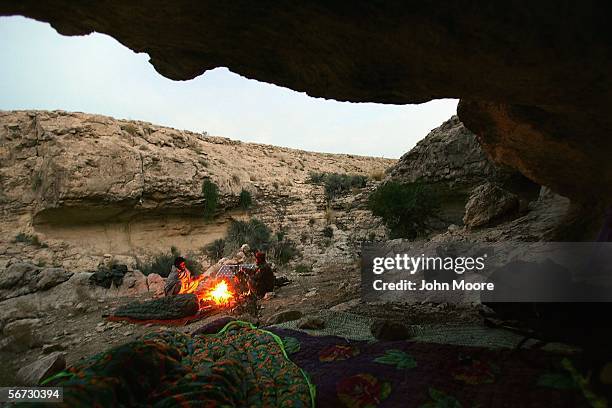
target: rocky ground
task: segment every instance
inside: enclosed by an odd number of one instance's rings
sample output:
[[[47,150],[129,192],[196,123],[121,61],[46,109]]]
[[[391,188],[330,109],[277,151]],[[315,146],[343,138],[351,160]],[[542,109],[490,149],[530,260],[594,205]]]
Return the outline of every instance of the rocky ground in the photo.
[[[19,369],[53,353],[63,353],[67,365],[105,350],[109,347],[137,339],[145,334],[161,330],[174,330],[190,333],[212,320],[228,314],[222,311],[201,320],[178,326],[167,326],[150,323],[142,324],[109,321],[104,317],[120,306],[136,300],[144,301],[153,297],[147,293],[136,296],[93,299],[77,303],[69,302],[62,307],[22,313],[22,317],[5,326],[4,331],[5,335],[0,356],[4,364],[0,381],[1,386],[15,385],[23,381],[16,375]],[[395,321],[408,321],[412,324],[455,322],[472,322],[480,320],[476,309],[457,309],[451,305],[423,304],[365,304],[360,301],[358,276],[347,276],[344,271],[331,269],[322,274],[303,276],[295,273],[288,276],[292,283],[277,290],[272,298],[262,301],[261,316],[257,319],[247,315],[235,317],[263,325],[275,320],[275,316],[281,312],[298,311],[304,316],[315,317],[320,310],[329,309],[359,314],[365,316]]]

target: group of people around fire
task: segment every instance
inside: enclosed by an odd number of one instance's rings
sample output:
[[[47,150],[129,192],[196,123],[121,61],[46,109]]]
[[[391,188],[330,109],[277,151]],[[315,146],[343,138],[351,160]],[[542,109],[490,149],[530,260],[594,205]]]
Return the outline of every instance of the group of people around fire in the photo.
[[[264,297],[266,293],[274,290],[275,277],[270,264],[266,262],[266,256],[264,252],[254,250],[255,266],[254,270],[248,270],[248,280],[250,292],[254,293],[260,298]],[[164,292],[165,296],[170,296],[180,294],[183,282],[192,280],[194,277],[193,273],[187,268],[186,259],[180,256],[175,258],[165,285]],[[226,259],[219,261],[224,264],[237,265],[244,264],[251,254],[251,250],[247,244],[243,244],[234,259]],[[212,273],[208,277],[213,278]]]

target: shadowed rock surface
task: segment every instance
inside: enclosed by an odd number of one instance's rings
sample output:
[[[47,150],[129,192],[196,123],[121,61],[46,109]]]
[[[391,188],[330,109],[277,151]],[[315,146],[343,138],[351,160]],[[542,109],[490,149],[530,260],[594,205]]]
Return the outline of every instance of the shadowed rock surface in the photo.
[[[461,1],[431,2],[416,1],[288,2],[251,2],[181,1],[169,3],[157,1],[135,4],[109,1],[81,3],[59,0],[45,2],[12,0],[0,4],[0,15],[22,15],[48,22],[60,33],[66,35],[83,35],[94,31],[110,35],[134,51],[148,53],[152,64],[162,75],[178,81],[193,78],[212,68],[225,67],[244,76],[305,92],[310,95],[346,101],[406,104],[447,97],[461,97],[459,116],[468,128],[476,132],[485,149],[495,161],[512,166],[535,181],[577,201],[612,201],[612,166],[605,156],[611,147],[608,135],[612,129],[609,113],[612,100],[612,27],[609,23],[611,3],[592,1],[559,3],[555,1],[493,3],[483,0],[467,4]],[[563,165],[570,158],[572,166]]]

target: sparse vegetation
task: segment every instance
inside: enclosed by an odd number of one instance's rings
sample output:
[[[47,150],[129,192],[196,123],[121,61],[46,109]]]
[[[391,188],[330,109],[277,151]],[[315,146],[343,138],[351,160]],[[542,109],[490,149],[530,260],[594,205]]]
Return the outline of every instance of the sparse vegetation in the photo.
[[[232,180],[235,184],[239,184],[241,180],[239,175],[237,174],[233,174],[232,176]]]
[[[224,254],[229,257],[238,250],[242,244],[248,244],[251,250],[259,250],[267,252],[272,260],[273,258],[278,264],[283,265],[300,255],[293,241],[287,239],[283,231],[279,231],[273,237],[270,229],[262,222],[253,217],[249,222],[234,220],[231,221],[225,241]]]
[[[209,220],[214,218],[217,209],[219,197],[219,194],[217,185],[209,179],[205,179],[202,186],[202,193],[204,200],[204,217]]]
[[[202,249],[207,258],[214,262],[216,262],[222,258],[224,254],[225,246],[225,239],[216,239],[211,243],[207,245]]]
[[[365,187],[367,182],[367,177],[362,175],[356,175],[333,173],[310,172],[307,182],[314,184],[323,184],[326,198],[329,201],[341,196],[355,189],[359,189]]]
[[[289,240],[284,237],[282,240],[277,240],[272,247],[273,257],[280,265],[285,265],[291,260],[299,256],[300,254],[295,245],[293,241]]]
[[[323,236],[327,238],[333,238],[334,232],[333,233],[333,228],[329,226],[326,226],[323,230]]]
[[[439,198],[429,189],[418,183],[406,184],[402,184],[395,182],[390,182],[381,186],[370,195],[368,205],[373,214],[382,217],[385,223],[390,230],[392,238],[405,238],[414,239],[423,232],[426,226],[427,218],[430,217],[439,206]]]
[[[326,222],[328,225],[334,223],[335,219],[335,214],[332,208],[327,207],[325,213],[325,218]]]
[[[127,123],[123,125],[122,124],[121,128],[128,133],[133,136],[134,136],[138,133],[138,129],[134,124],[130,123]]]
[[[155,273],[163,277],[167,277],[171,270],[175,257],[179,256],[178,251],[176,247],[172,247],[169,253],[161,253],[156,255],[148,262],[141,262],[141,260],[137,258],[136,260],[138,270],[139,270],[145,275]]]
[[[42,248],[46,248],[49,246],[45,243],[41,242],[38,236],[36,235],[22,233],[18,233],[14,238],[14,242],[19,242],[23,243]]]
[[[253,199],[252,201],[252,196],[250,192],[244,189],[242,189],[239,198],[239,206],[244,210],[245,210],[249,209],[252,205]]]
[[[148,262],[142,262],[140,259],[136,258],[137,263],[137,267],[144,275],[148,275],[152,273],[156,273],[163,277],[168,277],[174,262],[175,258],[181,255],[179,250],[176,247],[172,246],[169,253],[160,253],[156,255]],[[198,275],[201,271],[201,266],[194,258],[195,254],[188,254],[184,256],[185,258],[185,262],[187,267],[193,274]]]
[[[43,180],[42,176],[41,176],[40,172],[35,172],[32,176],[32,190],[35,191],[39,189],[42,186]]]
[[[248,244],[252,250],[256,249],[265,251],[269,248],[271,233],[270,229],[262,222],[255,218],[253,218],[247,222],[236,220],[232,220],[229,226],[227,236],[225,240],[225,255],[232,255],[243,244]]]
[[[297,265],[296,264],[295,271],[300,274],[312,272],[312,268],[311,266],[306,264],[301,263]]]
[[[370,174],[370,178],[376,181],[380,181],[384,178],[385,172],[382,170],[375,170]]]

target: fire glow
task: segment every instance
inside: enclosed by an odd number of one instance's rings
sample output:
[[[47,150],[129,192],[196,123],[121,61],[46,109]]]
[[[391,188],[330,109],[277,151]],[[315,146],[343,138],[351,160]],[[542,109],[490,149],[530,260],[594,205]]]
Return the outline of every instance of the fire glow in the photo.
[[[211,303],[217,306],[229,306],[234,299],[234,294],[225,280],[221,279],[203,288],[201,286],[204,277],[200,275],[200,277],[193,279],[186,278],[181,281],[181,289],[179,293],[192,293],[196,295],[200,302],[200,308],[202,308],[204,303],[210,305]]]
[[[212,300],[215,304],[219,305],[224,304],[228,304],[233,298],[233,294],[230,290],[225,280],[221,280],[207,293],[205,297],[201,298],[201,300]]]

